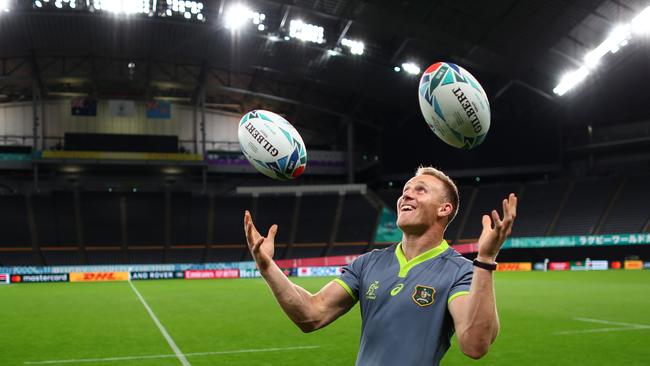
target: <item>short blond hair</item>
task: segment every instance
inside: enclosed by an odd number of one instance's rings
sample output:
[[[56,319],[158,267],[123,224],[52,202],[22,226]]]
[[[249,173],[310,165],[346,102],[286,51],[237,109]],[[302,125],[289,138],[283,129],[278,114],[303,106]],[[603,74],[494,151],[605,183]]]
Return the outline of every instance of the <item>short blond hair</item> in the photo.
[[[434,176],[442,182],[445,188],[446,199],[452,204],[453,210],[451,214],[448,219],[447,226],[453,221],[456,216],[458,212],[460,199],[458,189],[456,185],[450,177],[443,172],[433,167],[429,166],[419,166],[416,171],[415,176],[426,175]]]

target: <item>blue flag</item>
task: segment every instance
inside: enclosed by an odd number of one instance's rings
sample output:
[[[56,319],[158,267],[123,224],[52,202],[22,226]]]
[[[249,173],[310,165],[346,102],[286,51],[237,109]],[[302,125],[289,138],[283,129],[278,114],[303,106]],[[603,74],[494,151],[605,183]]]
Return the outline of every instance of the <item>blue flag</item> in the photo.
[[[151,101],[147,102],[146,107],[146,114],[147,118],[156,119],[171,119],[171,103],[168,101],[163,101],[159,100],[157,101]]]

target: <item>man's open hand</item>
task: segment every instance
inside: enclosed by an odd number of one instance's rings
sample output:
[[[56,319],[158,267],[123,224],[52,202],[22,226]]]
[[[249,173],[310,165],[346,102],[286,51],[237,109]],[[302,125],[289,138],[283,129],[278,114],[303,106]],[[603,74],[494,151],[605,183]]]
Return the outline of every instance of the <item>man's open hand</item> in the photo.
[[[254,225],[249,211],[246,209],[244,217],[244,226],[248,247],[252,256],[256,262],[260,271],[265,270],[272,261],[274,250],[274,241],[277,230],[277,225],[273,224],[270,228],[266,237],[262,237]]]
[[[514,193],[510,193],[509,197],[502,202],[503,210],[503,221],[496,210],[491,211],[491,217],[485,214],[482,218],[483,229],[478,242],[478,260],[490,263],[494,262],[498,253],[506,239],[511,233],[513,224],[516,217],[517,202],[517,198]]]

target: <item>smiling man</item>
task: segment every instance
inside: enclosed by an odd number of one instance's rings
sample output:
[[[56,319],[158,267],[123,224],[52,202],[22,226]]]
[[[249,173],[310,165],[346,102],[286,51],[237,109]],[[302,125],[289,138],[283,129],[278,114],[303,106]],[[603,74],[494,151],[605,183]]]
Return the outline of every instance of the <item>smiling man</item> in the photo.
[[[482,218],[483,229],[478,242],[479,252],[474,262],[468,261],[450,247],[444,239],[444,230],[457,214],[459,200],[457,188],[451,179],[439,170],[429,167],[420,167],[413,178],[406,183],[397,204],[397,224],[403,233],[402,242],[384,249],[374,250],[359,257],[345,269],[341,276],[326,285],[317,294],[312,294],[291,282],[272,261],[277,224],[270,228],[267,237],[262,237],[254,227],[249,212],[245,213],[244,224],[249,248],[262,274],[282,308],[292,321],[306,332],[322,328],[346,312],[359,300],[362,317],[362,333],[356,365],[437,365],[449,347],[451,337],[455,330],[461,351],[471,358],[478,359],[485,355],[498,334],[499,325],[494,292],[492,271],[496,268],[496,257],[504,241],[510,233],[516,215],[517,197],[512,193],[502,202],[503,220],[495,210]]]

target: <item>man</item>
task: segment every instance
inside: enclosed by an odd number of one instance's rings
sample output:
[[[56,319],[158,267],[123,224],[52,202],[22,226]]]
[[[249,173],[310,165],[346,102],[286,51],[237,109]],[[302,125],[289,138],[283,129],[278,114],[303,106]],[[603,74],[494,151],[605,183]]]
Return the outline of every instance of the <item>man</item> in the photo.
[[[510,233],[516,215],[517,197],[512,193],[502,202],[504,219],[494,210],[482,218],[483,229],[478,242],[478,255],[473,263],[465,259],[448,245],[443,236],[445,229],[457,214],[459,200],[457,188],[451,179],[439,170],[429,167],[420,167],[413,178],[406,183],[397,204],[397,224],[403,233],[402,241],[396,245],[364,254],[344,269],[343,274],[323,287],[318,293],[312,294],[291,282],[272,261],[277,224],[270,227],[267,237],[261,236],[254,226],[249,211],[245,212],[244,225],[249,248],[262,274],[280,305],[292,321],[306,333],[324,327],[352,308],[356,301],[360,302],[362,318],[362,333],[356,365],[437,365],[449,347],[451,336],[455,330],[461,351],[471,358],[478,359],[485,355],[498,334],[499,324],[495,300],[492,271],[496,268],[496,257],[504,241]]]

